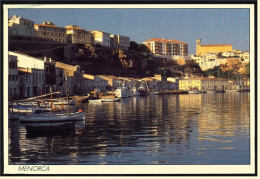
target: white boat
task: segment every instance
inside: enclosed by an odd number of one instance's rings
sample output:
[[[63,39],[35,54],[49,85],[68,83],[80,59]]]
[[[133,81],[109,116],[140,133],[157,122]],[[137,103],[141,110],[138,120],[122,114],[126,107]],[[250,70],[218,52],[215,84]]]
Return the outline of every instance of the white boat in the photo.
[[[88,102],[91,103],[99,103],[103,100],[101,99],[89,99]]]
[[[158,95],[160,93],[157,91],[153,91],[148,94],[150,95]]]
[[[191,94],[200,94],[202,92],[198,90],[189,90],[188,93]]]
[[[126,87],[121,87],[117,88],[114,92],[114,95],[115,93],[116,97],[121,98],[125,98],[130,96],[130,92],[126,89],[124,88]]]
[[[85,119],[85,115],[84,111],[80,111],[82,112],[77,112],[68,114],[64,113],[48,113],[30,114],[20,115],[19,117],[19,121],[22,122],[57,122],[81,120],[83,120]]]
[[[118,98],[103,98],[102,97],[101,102],[119,102],[122,100]]]
[[[70,99],[69,101],[65,98],[60,98],[58,99],[51,99],[50,101],[50,99],[46,101],[53,103],[51,104],[56,105],[63,105],[61,104],[65,105],[69,104],[70,105],[75,105],[76,103],[74,99]]]

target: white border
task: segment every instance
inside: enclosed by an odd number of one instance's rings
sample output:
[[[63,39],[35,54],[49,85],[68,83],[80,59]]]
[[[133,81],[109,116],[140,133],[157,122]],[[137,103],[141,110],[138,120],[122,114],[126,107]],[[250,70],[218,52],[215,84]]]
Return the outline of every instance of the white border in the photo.
[[[180,5],[166,4],[162,5],[158,4],[154,5],[135,5],[131,4],[115,5],[88,5],[84,4],[80,5],[75,5],[71,4],[67,5],[44,5],[38,4],[40,5],[4,5],[4,47],[8,47],[8,9],[11,8],[79,8],[235,8],[250,8],[250,66],[251,70],[250,83],[251,87],[250,100],[250,128],[251,158],[251,165],[104,165],[57,165],[50,165],[50,172],[26,172],[26,174],[252,174],[255,172],[254,161],[255,161],[254,144],[255,136],[254,125],[255,115],[254,80],[254,51],[255,51],[253,43],[254,43],[254,5],[243,4],[221,5],[217,4],[211,5],[200,5],[196,4]],[[20,165],[8,165],[8,118],[7,113],[8,111],[7,107],[8,95],[8,80],[4,80],[4,140],[4,174],[25,174],[17,171]],[[8,69],[8,63],[6,63],[8,56],[8,49],[4,48],[4,69]],[[8,75],[5,71],[4,75],[4,79],[8,79]]]

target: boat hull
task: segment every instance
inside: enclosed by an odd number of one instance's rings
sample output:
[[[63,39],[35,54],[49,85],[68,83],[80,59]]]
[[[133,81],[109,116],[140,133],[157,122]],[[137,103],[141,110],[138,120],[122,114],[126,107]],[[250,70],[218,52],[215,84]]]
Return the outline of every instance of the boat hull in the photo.
[[[66,114],[56,114],[48,113],[36,114],[20,115],[19,117],[19,121],[22,122],[58,122],[67,121],[84,120],[85,118],[85,113],[83,112],[74,112],[76,113]]]
[[[189,94],[200,94],[202,92],[198,91],[188,91]]]

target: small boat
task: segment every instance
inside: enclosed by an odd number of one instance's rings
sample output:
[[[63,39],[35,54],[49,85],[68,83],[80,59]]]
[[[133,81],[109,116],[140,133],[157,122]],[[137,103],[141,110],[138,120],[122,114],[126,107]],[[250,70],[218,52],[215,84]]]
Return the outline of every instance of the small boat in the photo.
[[[198,90],[189,90],[188,93],[191,94],[200,94],[202,92]]]
[[[119,102],[122,100],[118,98],[103,98],[102,97],[101,102]]]
[[[59,98],[55,99],[56,98],[47,100],[47,101],[52,103],[54,105],[69,105],[67,104],[71,105],[75,105],[76,103],[74,99],[70,99],[69,101],[65,98]]]
[[[19,121],[22,122],[57,122],[68,121],[83,120],[85,119],[85,115],[84,111],[78,111],[80,112],[70,113],[69,114],[57,112],[58,113],[52,113],[54,112],[48,113],[30,114],[20,115],[19,117]]]
[[[91,103],[98,103],[102,102],[102,99],[98,99],[100,98],[96,99],[89,99],[88,102]]]
[[[148,94],[150,95],[158,95],[160,93],[157,91],[153,91]]]

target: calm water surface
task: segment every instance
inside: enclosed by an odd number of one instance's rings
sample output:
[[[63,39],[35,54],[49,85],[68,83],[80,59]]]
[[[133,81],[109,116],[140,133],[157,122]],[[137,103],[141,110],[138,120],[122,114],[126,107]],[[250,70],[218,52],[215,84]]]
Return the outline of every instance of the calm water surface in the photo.
[[[31,134],[26,132],[25,125],[17,121],[13,121],[9,120],[9,164],[47,164],[70,165],[107,164],[111,165],[116,164],[179,164],[250,164],[249,121],[249,93],[226,92],[228,93],[206,94],[158,95],[146,97],[136,97],[124,99],[120,102],[112,103],[88,104],[79,104],[73,107],[75,111],[80,108],[85,109],[86,117],[85,121],[74,122],[72,130],[54,133],[47,132],[38,134]]]

